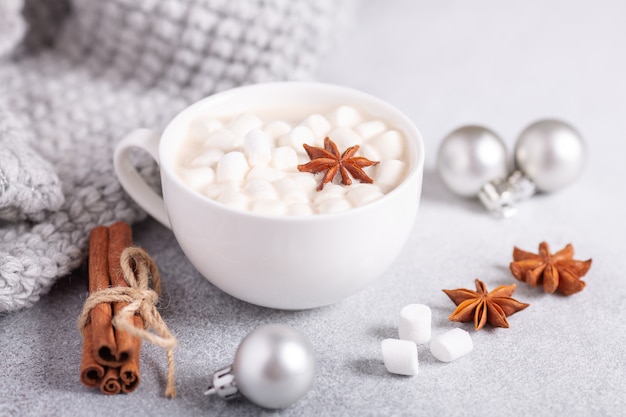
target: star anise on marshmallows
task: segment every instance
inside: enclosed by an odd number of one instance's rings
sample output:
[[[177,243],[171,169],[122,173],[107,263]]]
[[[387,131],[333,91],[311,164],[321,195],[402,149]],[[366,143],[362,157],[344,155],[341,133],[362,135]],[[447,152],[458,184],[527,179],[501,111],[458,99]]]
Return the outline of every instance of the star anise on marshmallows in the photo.
[[[315,174],[326,171],[317,190],[321,191],[325,184],[329,183],[334,179],[339,171],[342,184],[347,185],[352,184],[351,176],[361,182],[368,183],[373,183],[374,180],[365,173],[362,168],[372,166],[379,163],[360,156],[354,156],[360,146],[355,145],[346,149],[341,155],[336,145],[328,136],[324,140],[324,148],[310,146],[306,144],[303,145],[311,161],[306,164],[298,165],[298,170],[302,172],[307,172]]]
[[[495,327],[499,327],[510,328],[506,317],[524,309],[530,305],[528,304],[519,302],[511,297],[516,288],[515,284],[500,286],[489,292],[488,292],[484,283],[480,279],[475,279],[476,291],[465,289],[447,290],[443,290],[448,296],[457,306],[456,310],[449,316],[449,320],[459,322],[468,322],[473,321],[475,329],[480,330],[488,323]]]
[[[514,246],[513,260],[510,264],[510,270],[517,280],[523,281],[534,287],[542,285],[545,293],[553,293],[557,290],[565,295],[571,295],[581,291],[587,284],[579,279],[585,275],[591,266],[592,260],[582,261],[573,259],[574,251],[573,247],[570,243],[564,248],[552,255],[546,241],[539,244],[539,254],[529,253]]]

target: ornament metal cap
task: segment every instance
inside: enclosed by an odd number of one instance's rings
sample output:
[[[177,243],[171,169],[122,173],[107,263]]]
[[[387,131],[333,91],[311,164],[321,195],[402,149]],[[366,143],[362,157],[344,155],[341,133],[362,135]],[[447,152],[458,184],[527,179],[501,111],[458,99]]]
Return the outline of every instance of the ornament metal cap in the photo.
[[[212,378],[212,382],[204,393],[206,395],[211,395],[215,394],[227,400],[231,400],[240,396],[239,390],[236,385],[234,376],[232,373],[232,366],[229,365],[215,372]]]
[[[215,372],[205,395],[217,395],[227,400],[242,396],[262,407],[272,409],[284,408],[294,403],[308,392],[313,383],[315,371],[315,357],[311,343],[304,335],[289,326],[280,324],[267,324],[256,328],[243,339],[237,350],[232,364]]]
[[[502,218],[508,218],[513,216],[517,213],[516,203],[530,198],[537,190],[534,183],[520,171],[516,170],[511,175],[504,179],[500,178],[490,181],[483,185],[478,194],[478,198],[491,213]]]

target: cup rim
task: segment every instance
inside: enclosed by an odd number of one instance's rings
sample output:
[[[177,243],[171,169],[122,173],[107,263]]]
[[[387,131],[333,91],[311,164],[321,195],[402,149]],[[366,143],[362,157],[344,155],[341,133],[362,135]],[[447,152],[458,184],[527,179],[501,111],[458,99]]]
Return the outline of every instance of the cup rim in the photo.
[[[159,168],[162,175],[166,174],[170,179],[196,199],[219,210],[252,218],[285,222],[319,221],[330,218],[341,218],[359,212],[372,209],[401,192],[407,187],[413,178],[420,175],[424,168],[425,159],[423,138],[414,122],[399,109],[386,101],[368,93],[353,88],[335,84],[319,82],[281,81],[252,84],[236,87],[210,95],[195,102],[182,110],[168,122],[161,136],[158,147],[159,157]],[[413,155],[412,160],[412,166],[402,182],[378,199],[368,203],[343,211],[332,213],[318,213],[311,215],[297,215],[281,216],[256,212],[226,205],[218,202],[191,189],[176,173],[174,167],[175,153],[172,148],[175,148],[177,135],[173,135],[173,130],[181,124],[188,122],[191,117],[205,107],[213,106],[217,103],[222,102],[254,90],[265,90],[269,92],[283,89],[311,89],[320,90],[319,94],[325,93],[350,96],[357,100],[364,100],[370,102],[372,106],[385,109],[385,114],[393,114],[395,119],[401,123],[403,127],[396,127],[409,136],[408,141]]]

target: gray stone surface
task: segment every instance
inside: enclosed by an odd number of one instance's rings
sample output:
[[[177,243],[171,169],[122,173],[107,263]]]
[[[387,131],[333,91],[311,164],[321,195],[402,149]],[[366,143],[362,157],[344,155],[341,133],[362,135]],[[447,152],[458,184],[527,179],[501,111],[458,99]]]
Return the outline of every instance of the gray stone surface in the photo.
[[[329,56],[319,78],[366,90],[382,97],[404,110],[421,128],[427,147],[424,187],[418,219],[405,250],[388,272],[365,290],[333,306],[308,311],[282,312],[253,306],[227,296],[205,280],[186,261],[170,232],[151,220],[135,225],[135,240],[154,256],[164,277],[163,317],[180,342],[176,354],[179,396],[172,400],[163,398],[165,352],[144,344],[141,385],[134,394],[108,397],[80,386],[78,374],[81,341],[74,324],[87,293],[84,268],[61,280],[34,307],[0,316],[0,416],[177,415],[396,416],[515,416],[519,415],[620,416],[626,406],[623,393],[626,349],[626,295],[623,206],[626,201],[621,180],[626,177],[624,162],[626,74],[624,5],[616,2],[543,2],[535,0],[513,4],[487,0],[439,3],[399,1],[367,2],[360,11],[359,21],[349,38]],[[525,202],[516,217],[502,222],[485,215],[478,202],[462,200],[448,193],[434,173],[435,151],[444,134],[463,123],[484,123],[500,133],[511,150],[517,134],[531,121],[547,116],[567,119],[586,136],[590,160],[582,178],[569,188]],[[202,396],[212,370],[229,363],[240,340],[257,325],[270,322],[289,323],[309,336],[317,353],[319,368],[313,390],[294,406],[276,413],[260,409],[243,400],[230,403]],[[511,329],[486,329],[479,332],[446,320],[454,306],[440,289],[472,286],[477,276],[489,287],[516,282],[508,270],[513,245],[532,252],[543,239],[555,250],[571,242],[579,259],[594,258],[584,291],[573,296],[548,295],[520,283],[514,297],[532,306],[510,318]],[[433,309],[433,335],[458,326],[471,332],[475,348],[468,356],[447,364],[434,360],[426,346],[419,346],[420,372],[415,378],[389,375],[382,364],[380,340],[397,336],[398,312],[407,303],[425,303]]]

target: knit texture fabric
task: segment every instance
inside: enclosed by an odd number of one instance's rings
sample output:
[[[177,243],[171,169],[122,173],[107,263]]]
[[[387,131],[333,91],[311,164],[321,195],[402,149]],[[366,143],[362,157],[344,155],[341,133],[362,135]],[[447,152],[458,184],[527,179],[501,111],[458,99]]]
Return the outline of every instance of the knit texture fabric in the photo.
[[[60,181],[52,165],[35,152],[28,144],[26,136],[27,130],[14,114],[6,109],[2,102],[0,102],[0,220],[11,221],[21,220],[42,221],[48,211],[55,211],[60,209],[64,199],[61,189]]]
[[[345,22],[351,8],[347,1],[325,0],[109,0],[26,0],[21,12],[15,0],[1,0],[16,3],[0,12],[13,22],[17,10],[22,23],[0,26],[0,40],[6,40],[12,56],[0,62],[0,170],[0,247],[0,311],[15,310],[32,305],[56,280],[79,266],[86,257],[89,231],[95,226],[121,220],[132,223],[146,215],[126,196],[114,175],[112,157],[115,145],[124,134],[138,127],[162,129],[172,116],[191,103],[209,94],[243,84],[279,80],[310,79],[333,38],[333,33]],[[158,182],[157,167],[144,155],[137,155],[136,162],[141,173],[155,186]],[[24,121],[17,130],[14,121]]]

